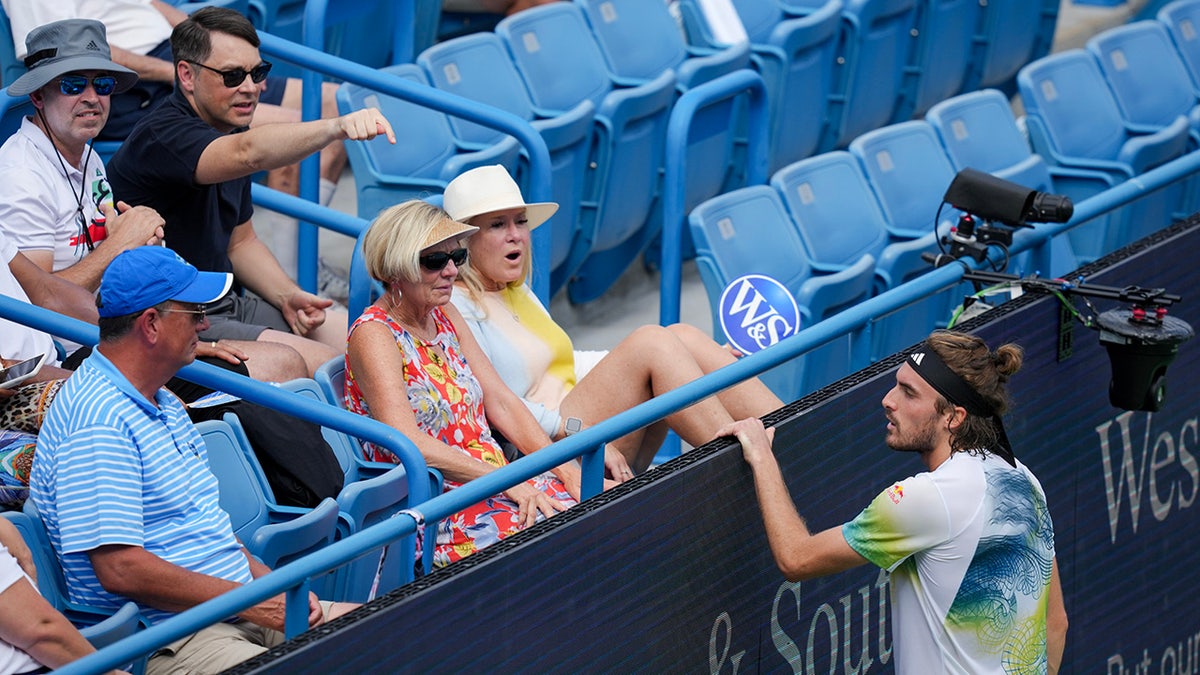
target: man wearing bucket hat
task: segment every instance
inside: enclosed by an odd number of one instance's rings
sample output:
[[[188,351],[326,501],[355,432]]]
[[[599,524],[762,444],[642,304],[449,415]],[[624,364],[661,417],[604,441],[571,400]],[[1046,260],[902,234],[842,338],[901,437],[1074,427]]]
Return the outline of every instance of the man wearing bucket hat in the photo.
[[[107,265],[118,254],[135,246],[160,243],[164,222],[158,212],[147,206],[132,207],[114,199],[103,162],[89,144],[106,122],[111,95],[126,89],[138,79],[135,73],[111,61],[104,25],[95,20],[69,19],[42,25],[29,33],[26,42],[28,71],[7,88],[10,95],[28,95],[35,111],[0,148],[0,229],[26,257],[43,269],[94,292]],[[308,374],[298,353],[286,347],[243,342],[207,340],[200,346],[199,355],[223,361],[259,380],[282,381]],[[79,346],[68,342],[68,353]]]
[[[94,153],[90,144],[106,123],[111,95],[129,88],[138,80],[135,73],[111,61],[103,24],[96,21],[73,19],[46,24],[28,33],[27,71],[7,88],[12,96],[28,95],[35,114],[22,120],[21,128],[0,147],[0,226],[25,256],[44,269],[94,292],[106,265],[120,252],[136,246],[157,243],[162,236],[162,218],[152,209],[115,202],[101,158]]]
[[[193,360],[199,332],[206,327],[205,305],[223,296],[233,284],[231,274],[201,272],[163,247],[140,247],[118,255],[103,275],[97,300],[100,318],[100,345],[60,391],[44,424],[31,481],[31,496],[45,523],[61,565],[71,599],[92,606],[115,609],[130,598],[139,604],[143,617],[154,624],[269,572],[253,560],[233,534],[228,516],[220,508],[217,480],[208,467],[205,445],[179,401],[163,386],[179,369]],[[217,672],[267,649],[264,645],[282,640],[271,629],[282,629],[284,604],[280,596],[240,612],[241,622],[218,624],[170,645],[150,658],[148,673],[178,668],[192,672]],[[320,604],[310,597],[310,626],[351,609],[353,605]]]
[[[201,270],[233,272],[238,284],[254,294],[232,294],[213,307],[212,327],[203,338],[282,343],[299,351],[311,373],[344,349],[346,329],[345,312],[327,312],[332,303],[298,287],[255,231],[249,179],[254,172],[294,163],[337,140],[369,140],[381,134],[396,142],[391,125],[376,108],[365,108],[331,120],[250,126],[270,64],[261,58],[258,33],[244,16],[228,8],[204,7],[176,26],[171,39],[178,85],[171,97],[142,119],[109,163],[114,190],[132,203],[151,205],[165,217],[167,237],[174,249]]]

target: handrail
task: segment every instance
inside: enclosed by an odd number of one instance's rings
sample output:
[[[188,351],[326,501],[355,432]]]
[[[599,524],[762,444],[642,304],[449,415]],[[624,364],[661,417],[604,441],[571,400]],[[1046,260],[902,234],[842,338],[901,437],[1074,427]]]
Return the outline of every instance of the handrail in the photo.
[[[681,96],[671,111],[666,134],[663,192],[663,223],[661,236],[660,325],[667,326],[679,322],[680,313],[682,253],[681,244],[686,228],[685,206],[687,154],[691,125],[701,108],[719,103],[743,94],[748,94],[750,103],[747,122],[748,142],[746,154],[747,185],[764,184],[767,178],[768,154],[767,139],[768,113],[765,85],[759,74],[744,68],[690,89]]]
[[[585,495],[595,494],[601,478],[602,464],[597,458],[604,442],[642,427],[732,385],[752,377],[859,327],[865,322],[960,281],[967,266],[977,268],[983,265],[968,258],[960,265],[945,265],[807,328],[792,337],[575,434],[452,491],[417,504],[400,519],[390,519],[285,566],[268,575],[62,668],[63,673],[89,673],[112,667],[220,619],[314,575],[348,561],[370,549],[414,532],[416,518],[426,521],[443,518],[500,491],[590,451],[584,466]],[[1017,253],[1037,245],[1090,219],[1200,170],[1200,150],[1168,163],[1077,204],[1070,223],[1041,225],[1017,238],[1012,249]],[[0,316],[8,316],[9,302],[0,302]]]
[[[206,363],[197,362],[180,369],[179,375],[190,381],[238,396],[242,398],[386,447],[396,455],[408,476],[420,477],[428,474],[428,468],[421,453],[410,440],[394,428],[376,421],[306,397],[301,396]],[[95,345],[98,339],[97,327],[5,295],[0,295],[0,317],[21,323],[42,331],[83,344]],[[429,481],[419,478],[409,480],[410,501],[415,504],[430,498]],[[287,605],[288,622],[300,621],[302,626],[307,615],[307,602],[302,595],[293,603],[290,596]]]
[[[302,119],[308,120],[320,118],[320,80],[319,73],[373,89],[383,94],[405,100],[501,131],[515,137],[527,152],[529,159],[530,201],[548,201],[552,199],[550,158],[546,143],[527,121],[507,111],[427,86],[301,45],[260,31],[261,51],[313,71],[305,74]],[[316,264],[317,232],[311,225],[303,222],[299,232],[298,266],[298,283],[311,293],[316,287]],[[319,183],[319,158],[312,156],[301,162],[300,193],[302,198],[316,203]],[[532,238],[534,259],[548,260],[550,256],[550,230],[545,228],[540,232],[534,232]],[[531,282],[532,289],[548,304],[549,276],[543,266],[535,266]],[[392,120],[397,134],[397,143],[404,143],[402,121]],[[313,0],[306,9],[306,14],[317,11],[311,7],[325,0]]]

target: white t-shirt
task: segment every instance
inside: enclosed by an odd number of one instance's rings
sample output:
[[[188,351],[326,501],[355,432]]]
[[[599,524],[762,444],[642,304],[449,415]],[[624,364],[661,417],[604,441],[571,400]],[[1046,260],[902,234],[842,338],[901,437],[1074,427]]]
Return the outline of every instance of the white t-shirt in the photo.
[[[891,573],[892,628],[897,674],[1046,672],[1046,609],[1054,553],[1052,525],[1043,490],[1034,475],[1018,462],[1016,469],[990,452],[986,458],[958,452],[936,469],[898,482],[880,493],[860,515],[842,527],[847,543],[868,560]]]
[[[23,651],[0,639],[0,673],[23,673],[40,668],[43,665]],[[32,582],[20,567],[17,561],[4,546],[0,544],[0,594],[14,584],[23,579],[30,582],[36,591],[36,584]]]
[[[27,326],[0,318],[0,356],[10,359],[27,359],[44,353],[49,355],[48,363],[57,364],[56,350],[50,335],[33,329]],[[4,261],[0,274],[0,294],[29,303],[29,298],[8,266],[19,252],[7,237],[0,233],[0,260]]]
[[[1,0],[9,19],[17,58],[22,59],[26,56],[25,38],[30,31],[39,26],[58,20],[73,18],[84,18],[102,21],[106,27],[107,39],[110,45],[119,47],[139,55],[144,55],[171,36],[172,28],[163,15],[151,4],[151,0]]]
[[[86,166],[82,172],[65,162],[45,133],[26,117],[18,131],[0,146],[0,228],[21,251],[53,251],[52,271],[57,272],[74,265],[90,252],[88,241],[95,247],[108,236],[104,217],[100,209],[101,204],[113,205],[113,196],[101,158],[95,153],[84,152]]]

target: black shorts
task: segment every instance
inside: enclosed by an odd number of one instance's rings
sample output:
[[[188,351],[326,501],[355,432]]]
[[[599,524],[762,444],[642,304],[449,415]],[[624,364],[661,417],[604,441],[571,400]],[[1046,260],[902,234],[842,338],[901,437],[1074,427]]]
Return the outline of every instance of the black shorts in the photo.
[[[200,339],[206,341],[215,341],[223,339],[250,341],[256,341],[261,333],[269,328],[287,333],[292,332],[280,310],[258,297],[251,294],[240,296],[231,292],[221,299],[207,306],[205,311],[211,326],[200,334]]]

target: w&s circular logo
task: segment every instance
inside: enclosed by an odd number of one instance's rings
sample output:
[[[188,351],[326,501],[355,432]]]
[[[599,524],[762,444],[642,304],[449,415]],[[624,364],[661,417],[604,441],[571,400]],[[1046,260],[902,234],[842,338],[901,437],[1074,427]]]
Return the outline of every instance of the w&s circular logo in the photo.
[[[731,282],[723,292],[720,302],[720,319],[722,329],[733,347],[745,354],[754,353],[798,332],[800,328],[800,313],[795,300],[787,288],[773,278],[762,275],[745,275]]]

